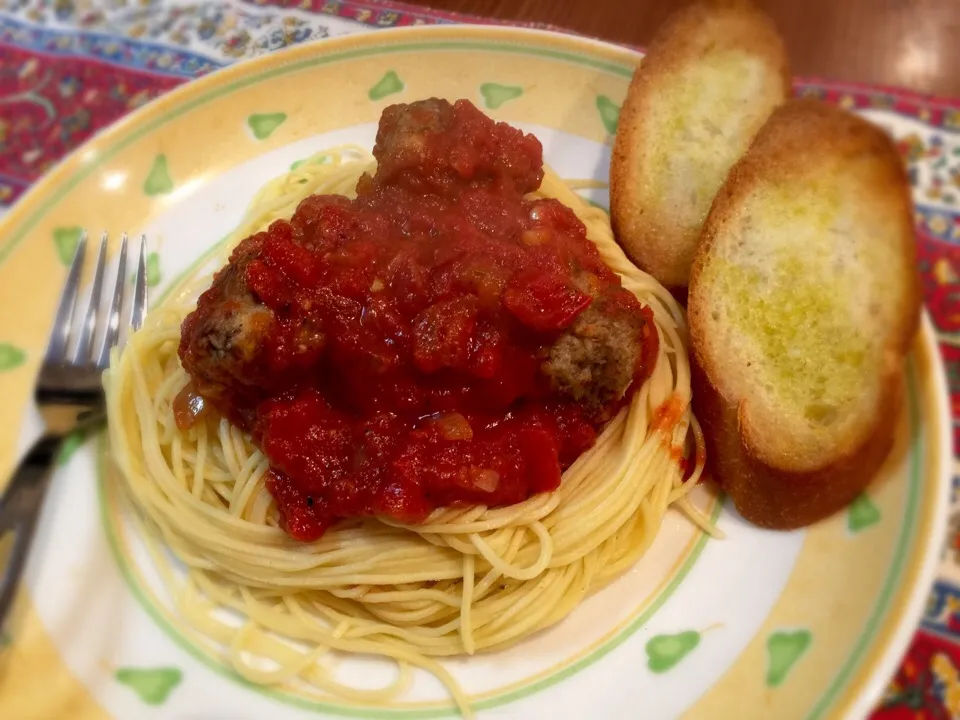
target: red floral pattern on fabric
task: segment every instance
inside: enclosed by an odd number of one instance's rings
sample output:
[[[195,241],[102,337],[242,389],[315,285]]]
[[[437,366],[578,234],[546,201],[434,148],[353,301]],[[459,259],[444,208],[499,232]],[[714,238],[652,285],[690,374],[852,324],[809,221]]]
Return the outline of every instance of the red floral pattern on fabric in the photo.
[[[915,637],[895,677],[890,683],[878,708],[872,715],[872,720],[946,720],[960,716],[960,645],[941,636],[921,630]]]
[[[53,57],[15,47],[0,45],[0,204],[10,204],[55,163],[98,131],[140,106],[184,81],[180,78],[158,75],[94,61],[63,57]]]

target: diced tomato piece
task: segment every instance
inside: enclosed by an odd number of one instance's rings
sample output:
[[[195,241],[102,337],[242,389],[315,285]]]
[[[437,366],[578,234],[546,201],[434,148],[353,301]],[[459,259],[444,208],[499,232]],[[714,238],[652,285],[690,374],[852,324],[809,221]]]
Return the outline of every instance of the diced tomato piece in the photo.
[[[569,279],[534,269],[517,273],[511,281],[504,295],[504,305],[522,324],[539,331],[559,331],[569,326],[579,314],[591,304],[591,297],[573,287]]]

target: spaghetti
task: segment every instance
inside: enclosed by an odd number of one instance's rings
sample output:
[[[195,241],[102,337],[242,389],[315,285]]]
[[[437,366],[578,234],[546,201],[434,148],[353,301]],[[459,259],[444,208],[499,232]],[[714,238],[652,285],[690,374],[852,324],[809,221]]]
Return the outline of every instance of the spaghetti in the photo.
[[[154,309],[106,374],[110,452],[146,532],[145,537],[184,620],[223,649],[224,657],[244,679],[261,684],[288,684],[312,694],[330,693],[358,702],[383,704],[409,687],[414,666],[425,669],[443,681],[464,713],[469,714],[467,697],[437,658],[506,647],[566,617],[583,599],[635,563],[652,543],[669,506],[676,506],[709,532],[708,524],[686,497],[699,478],[705,460],[699,428],[690,410],[690,382],[683,313],[671,295],[652,278],[634,267],[615,243],[605,211],[591,206],[548,169],[538,194],[557,199],[577,213],[607,264],[653,314],[661,340],[653,373],[590,448],[565,472],[559,489],[504,508],[461,507],[437,509],[422,525],[409,526],[387,519],[349,520],[333,527],[314,543],[298,543],[279,527],[277,506],[264,481],[270,463],[246,434],[221,417],[208,416],[185,432],[175,422],[174,399],[188,381],[177,354],[181,323],[210,279],[206,275],[185,279],[170,299]],[[344,147],[318,154],[266,185],[255,197],[242,222],[220,251],[221,262],[237,242],[280,218],[288,218],[303,198],[314,193],[352,195],[358,176],[374,167],[373,157],[358,147]],[[360,689],[337,680],[333,666],[322,657],[332,651],[383,656],[398,662],[397,680],[378,690]],[[187,567],[184,574],[167,562],[164,545]],[[686,474],[679,457],[689,457]]]

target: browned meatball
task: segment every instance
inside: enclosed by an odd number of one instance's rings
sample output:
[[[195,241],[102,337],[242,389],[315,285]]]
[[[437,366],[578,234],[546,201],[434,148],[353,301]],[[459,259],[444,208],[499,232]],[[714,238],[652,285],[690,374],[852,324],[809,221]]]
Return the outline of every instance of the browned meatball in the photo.
[[[413,189],[445,195],[456,195],[465,188],[464,181],[504,183],[521,193],[528,193],[538,188],[542,179],[542,146],[534,137],[504,123],[491,124],[490,119],[469,102],[461,100],[453,104],[445,100],[434,98],[409,104],[398,104],[387,107],[382,114],[373,153],[379,163],[375,179],[366,177],[357,188],[361,196],[370,190],[373,181],[382,186],[404,184]]]
[[[261,304],[248,288],[245,276],[248,265],[259,256],[262,244],[262,233],[245,239],[234,250],[227,265],[217,272],[210,288],[199,297],[196,311],[187,317],[182,326],[179,352],[183,366],[192,379],[195,391],[213,403],[239,425],[249,427],[253,418],[236,407],[252,406],[259,394],[259,383],[269,380],[260,357],[264,347],[262,340],[269,334],[273,320],[273,313]],[[234,396],[249,398],[249,403],[233,403]],[[232,400],[229,404],[220,402],[228,397]]]
[[[549,378],[554,389],[568,396],[603,418],[608,417],[635,379],[639,370],[652,369],[653,357],[644,358],[643,353],[652,330],[643,316],[627,312],[620,312],[608,306],[605,296],[600,296],[578,316],[571,327],[550,347],[548,356],[542,366],[543,373]]]

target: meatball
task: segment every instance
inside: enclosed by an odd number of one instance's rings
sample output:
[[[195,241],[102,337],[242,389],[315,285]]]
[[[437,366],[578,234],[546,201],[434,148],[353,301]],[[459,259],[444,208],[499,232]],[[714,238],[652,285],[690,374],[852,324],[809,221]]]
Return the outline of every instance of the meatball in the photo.
[[[261,357],[265,339],[271,331],[274,316],[253,294],[247,285],[246,270],[250,263],[259,257],[263,241],[263,233],[245,239],[234,250],[227,265],[217,272],[210,288],[200,296],[196,310],[187,317],[182,325],[179,352],[184,369],[191,377],[195,391],[215,405],[232,420],[243,427],[249,427],[252,419],[249,411],[259,394],[258,386],[268,380]]]
[[[643,357],[644,341],[652,331],[644,315],[614,310],[602,295],[577,317],[572,325],[549,349],[547,357],[541,367],[552,388],[581,404],[599,420],[608,419],[637,376],[655,360]]]
[[[400,184],[421,192],[431,192],[446,196],[455,196],[467,187],[467,183],[499,183],[518,193],[528,193],[538,188],[543,177],[541,145],[536,138],[504,123],[494,123],[470,102],[462,100],[453,103],[434,98],[413,103],[389,106],[383,111],[373,152],[379,165],[373,182],[381,186]],[[371,187],[368,177],[358,189],[361,196]]]

